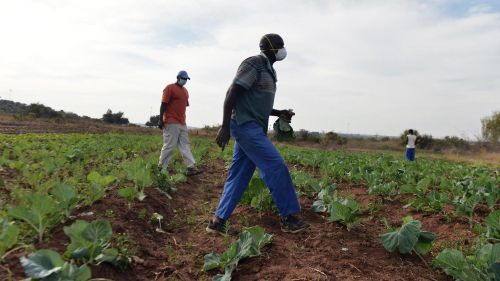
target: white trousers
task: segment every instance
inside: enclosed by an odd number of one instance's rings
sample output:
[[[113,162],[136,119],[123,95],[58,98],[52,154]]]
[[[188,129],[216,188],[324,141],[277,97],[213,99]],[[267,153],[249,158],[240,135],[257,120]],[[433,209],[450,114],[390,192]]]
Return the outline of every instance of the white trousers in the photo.
[[[176,124],[165,124],[163,131],[163,144],[158,165],[166,168],[174,153],[176,147],[179,146],[181,154],[187,167],[195,167],[195,161],[190,149],[188,135],[188,130],[186,125]]]

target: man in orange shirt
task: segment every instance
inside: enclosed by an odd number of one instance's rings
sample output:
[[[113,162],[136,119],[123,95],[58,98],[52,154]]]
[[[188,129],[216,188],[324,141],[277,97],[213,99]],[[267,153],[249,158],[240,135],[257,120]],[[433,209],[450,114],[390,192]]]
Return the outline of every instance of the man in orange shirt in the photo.
[[[163,92],[160,113],[159,128],[163,130],[163,144],[158,165],[164,169],[166,169],[176,147],[179,146],[181,154],[187,166],[187,175],[189,176],[201,173],[201,171],[196,167],[194,158],[190,150],[188,135],[188,130],[186,124],[186,115],[185,117],[186,107],[190,105],[188,101],[189,95],[187,90],[184,86],[189,78],[187,72],[182,70],[177,74],[177,82],[172,84],[167,85]]]

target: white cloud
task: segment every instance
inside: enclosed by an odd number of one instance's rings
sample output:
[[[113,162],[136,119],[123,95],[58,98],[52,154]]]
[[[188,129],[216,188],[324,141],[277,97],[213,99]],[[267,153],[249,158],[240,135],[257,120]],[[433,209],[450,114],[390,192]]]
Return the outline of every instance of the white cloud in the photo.
[[[134,122],[145,123],[151,112],[157,113],[163,86],[174,81],[177,70],[186,69],[193,78],[187,86],[191,95],[191,106],[188,110],[188,121],[193,127],[220,123],[224,96],[239,63],[245,58],[258,52],[258,39],[265,33],[276,32],[284,37],[289,56],[286,60],[275,64],[278,74],[277,108],[294,108],[297,114],[293,124],[295,128],[316,130],[396,135],[408,126],[436,136],[456,135],[472,137],[480,133],[480,118],[500,108],[500,13],[488,6],[469,6],[464,16],[451,16],[433,1],[173,1],[18,1],[4,2],[0,11],[0,64],[0,96],[24,102],[41,102],[55,108],[98,117],[109,108],[122,111]]]

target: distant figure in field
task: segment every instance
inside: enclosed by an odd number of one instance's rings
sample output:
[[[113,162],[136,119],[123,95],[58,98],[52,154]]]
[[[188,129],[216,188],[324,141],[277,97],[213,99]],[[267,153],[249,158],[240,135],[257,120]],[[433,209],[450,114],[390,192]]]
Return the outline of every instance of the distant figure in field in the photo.
[[[415,160],[415,144],[417,137],[412,129],[411,128],[408,132],[407,138],[406,153],[406,160],[413,161]]]
[[[158,166],[166,170],[169,163],[174,153],[175,148],[178,146],[182,156],[187,166],[187,175],[189,176],[201,173],[201,171],[196,167],[194,158],[190,149],[188,135],[188,130],[186,124],[186,107],[189,106],[189,95],[187,90],[184,86],[190,78],[186,71],[181,70],[177,76],[177,82],[172,84],[167,85],[163,92],[160,110],[160,118],[158,122],[158,127],[163,130],[163,146],[161,152]]]
[[[279,152],[272,143],[267,136],[269,116],[286,116],[289,120],[295,114],[288,110],[279,110],[273,109],[277,78],[273,64],[286,58],[286,51],[283,40],[278,34],[266,34],[261,39],[259,45],[261,53],[246,59],[241,63],[224,101],[222,126],[217,135],[216,142],[223,149],[227,145],[231,134],[235,140],[232,162],[215,215],[206,228],[207,232],[236,234],[234,230],[226,228],[226,223],[241,198],[251,179],[257,166],[261,177],[268,188],[280,214],[281,230],[285,232],[296,233],[307,229],[309,225],[295,216],[300,212],[300,205],[287,166]]]

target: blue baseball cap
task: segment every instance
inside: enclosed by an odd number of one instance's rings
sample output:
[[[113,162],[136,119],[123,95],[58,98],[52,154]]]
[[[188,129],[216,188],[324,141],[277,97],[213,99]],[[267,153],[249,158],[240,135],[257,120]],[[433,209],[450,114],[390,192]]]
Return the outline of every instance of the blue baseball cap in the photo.
[[[190,78],[187,73],[186,71],[182,70],[178,73],[177,77],[184,79],[189,79],[190,81]]]

